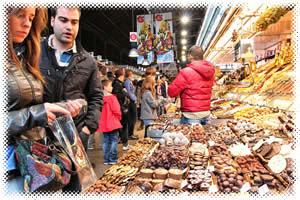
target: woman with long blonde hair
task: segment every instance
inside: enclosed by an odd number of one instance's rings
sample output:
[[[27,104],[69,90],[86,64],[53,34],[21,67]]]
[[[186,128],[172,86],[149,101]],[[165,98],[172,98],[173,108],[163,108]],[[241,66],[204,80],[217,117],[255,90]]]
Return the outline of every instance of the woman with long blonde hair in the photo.
[[[8,192],[19,192],[24,191],[24,186],[29,180],[24,181],[20,174],[19,170],[23,166],[17,165],[15,158],[14,149],[16,145],[16,140],[36,141],[43,142],[46,135],[44,127],[50,122],[56,118],[55,113],[59,113],[74,116],[82,106],[78,103],[73,101],[66,106],[67,110],[55,104],[43,103],[43,85],[44,81],[39,70],[40,42],[40,34],[47,24],[47,8],[24,7],[26,8],[11,8],[7,9],[8,19],[8,58],[6,64],[8,74],[7,78],[8,100],[8,109],[7,120],[8,144],[6,147],[6,155],[5,159],[7,163],[8,181]]]
[[[165,98],[159,99],[156,98],[155,81],[152,77],[147,77],[144,81],[141,90],[142,101],[141,106],[141,119],[143,120],[146,127],[145,130],[145,136],[143,137],[147,137],[147,130],[150,124],[151,125],[154,121],[156,118],[157,120],[157,110],[160,105],[161,104],[165,102]]]

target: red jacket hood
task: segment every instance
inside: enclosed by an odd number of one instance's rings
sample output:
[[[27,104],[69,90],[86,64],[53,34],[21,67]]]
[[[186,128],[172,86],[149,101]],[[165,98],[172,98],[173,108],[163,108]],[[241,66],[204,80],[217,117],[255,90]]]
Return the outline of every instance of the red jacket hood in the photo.
[[[112,97],[117,95],[109,94],[109,95],[103,96],[103,99],[104,103],[105,103],[112,100],[114,97]]]
[[[187,66],[187,67],[191,67],[193,69],[204,78],[206,79],[210,79],[213,75],[215,71],[212,63],[208,61],[202,60],[198,60],[200,61],[195,61],[188,65]]]

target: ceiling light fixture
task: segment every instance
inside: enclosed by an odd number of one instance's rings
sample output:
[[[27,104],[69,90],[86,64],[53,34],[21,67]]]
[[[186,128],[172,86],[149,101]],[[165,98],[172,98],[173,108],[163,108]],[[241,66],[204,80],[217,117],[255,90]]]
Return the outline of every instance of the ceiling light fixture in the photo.
[[[188,48],[185,46],[183,46],[182,49],[185,50]]]
[[[148,57],[146,53],[144,56],[144,60],[142,61],[142,65],[145,66],[147,66],[151,64],[149,60],[148,61]]]
[[[186,39],[182,39],[181,42],[181,44],[184,44],[182,45],[187,44],[187,40]]]
[[[138,51],[136,48],[132,48],[130,51],[128,56],[131,57],[138,57],[139,56]]]
[[[181,18],[181,22],[184,24],[187,24],[189,22],[190,18],[188,16],[184,16]]]
[[[185,30],[184,29],[181,33],[182,36],[186,36],[187,35],[187,31]]]

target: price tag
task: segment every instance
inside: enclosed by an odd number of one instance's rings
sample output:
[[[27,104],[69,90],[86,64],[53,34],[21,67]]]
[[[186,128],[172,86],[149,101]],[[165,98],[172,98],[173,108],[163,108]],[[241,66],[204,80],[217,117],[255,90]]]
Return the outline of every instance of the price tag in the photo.
[[[260,187],[258,192],[259,192],[260,195],[263,195],[268,193],[269,192],[269,188],[268,188],[267,184],[264,184],[264,185]]]
[[[240,190],[242,194],[243,193],[244,193],[251,189],[251,187],[248,181],[247,183],[246,183],[242,186]]]
[[[224,167],[224,170],[227,170],[232,169],[232,166],[228,166]]]
[[[214,166],[208,166],[207,168],[210,172],[214,172],[215,171]]]
[[[181,184],[181,189],[188,185],[188,181],[186,180],[184,180]]]
[[[212,141],[207,142],[209,143],[209,146],[214,146],[216,144],[214,143],[216,142]]]
[[[218,192],[218,189],[216,185],[213,185],[209,187],[209,193],[213,193]]]

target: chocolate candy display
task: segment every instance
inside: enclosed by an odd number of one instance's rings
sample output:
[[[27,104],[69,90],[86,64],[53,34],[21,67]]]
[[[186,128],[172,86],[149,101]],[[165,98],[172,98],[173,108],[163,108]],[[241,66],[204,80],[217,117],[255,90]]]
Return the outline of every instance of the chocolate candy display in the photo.
[[[224,155],[228,157],[231,157],[231,155],[228,149],[227,145],[226,145],[220,141],[216,141],[221,143],[216,143],[212,146],[209,147],[210,154],[211,156],[216,155]]]
[[[193,129],[190,135],[191,140],[192,142],[196,142],[205,143],[206,137],[205,131],[203,127],[199,124],[197,124],[193,126]]]
[[[234,163],[231,157],[230,156],[222,155],[212,155],[211,158],[211,165],[214,166],[215,170],[219,170],[220,171],[224,170],[224,168],[231,167],[235,164]]]
[[[171,124],[172,118],[167,115],[162,116],[150,127],[153,131],[158,130],[162,133],[159,142],[149,138],[138,140],[136,144],[119,158],[117,163],[103,173],[105,174],[100,179],[101,183],[95,184],[90,189],[91,192],[97,193],[110,192],[121,186],[126,186],[126,194],[146,193],[150,194],[164,192],[175,194],[182,192],[220,192],[224,194],[233,193],[258,193],[261,187],[265,187],[272,192],[280,192],[288,189],[295,179],[295,173],[293,169],[293,159],[284,157],[291,155],[293,145],[289,142],[291,138],[284,134],[282,128],[274,130],[267,130],[254,123],[244,119],[235,119],[224,121],[224,123],[208,124],[203,126],[199,124],[188,125],[178,124]],[[295,128],[290,126],[292,123],[288,117],[282,117],[281,120],[286,129],[292,130]],[[277,135],[282,137],[276,138]]]
[[[194,167],[194,169],[189,171],[188,178],[187,177],[189,185],[187,187],[188,191],[207,191],[212,184],[213,182],[211,172],[210,174],[209,170],[202,168],[204,167],[196,166],[198,167]]]
[[[243,176],[239,175],[235,172],[230,170],[226,170],[226,171],[218,173],[217,179],[219,188],[219,191],[226,193],[234,192],[238,193],[244,184],[248,183],[247,182],[244,178]]]
[[[193,169],[198,166],[200,166],[204,168],[205,170],[208,165],[209,157],[209,156],[204,153],[200,152],[196,152],[190,155],[190,160],[189,165],[190,163],[190,168]]]
[[[95,184],[89,187],[86,192],[88,193],[105,194],[120,194],[124,191],[122,191],[122,187],[112,184],[109,183],[105,181],[98,180]]]
[[[244,174],[256,172],[264,174],[268,172],[263,165],[259,162],[258,158],[253,155],[249,155],[245,156],[237,157],[236,161],[239,165],[241,168],[241,172]]]
[[[173,148],[162,147],[160,148],[155,150],[152,155],[145,160],[145,164],[147,168],[155,169],[158,168],[163,168],[167,169],[174,168],[184,169],[187,167],[188,163],[187,164],[188,158],[188,154],[187,150],[177,150]]]
[[[184,134],[185,135],[189,135],[192,131],[192,127],[191,125],[183,124],[173,124],[169,126],[167,130],[169,131],[167,132],[180,132]]]

